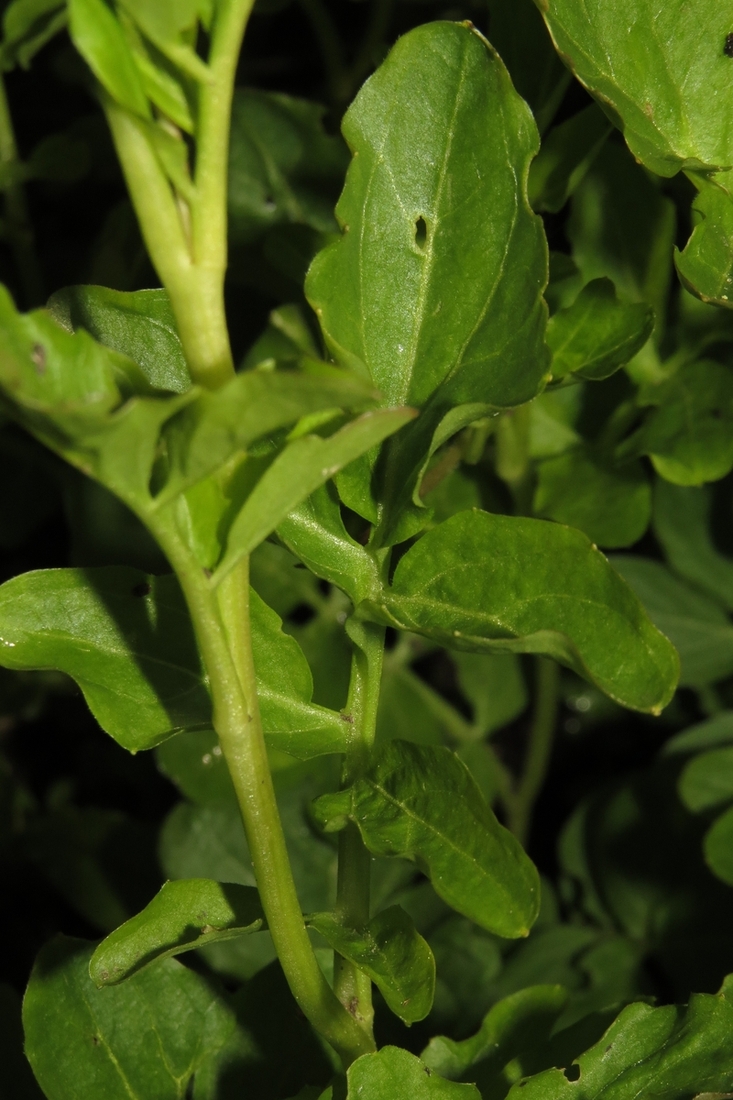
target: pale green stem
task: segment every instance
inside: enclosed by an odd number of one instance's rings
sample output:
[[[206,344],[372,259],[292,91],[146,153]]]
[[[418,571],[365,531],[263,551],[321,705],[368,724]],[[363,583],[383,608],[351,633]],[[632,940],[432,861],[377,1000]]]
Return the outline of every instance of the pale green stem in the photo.
[[[310,1022],[340,1055],[345,1065],[374,1048],[369,1036],[340,1003],[320,970],[308,936],[297,897],[269,767],[259,711],[250,636],[248,558],[238,565],[212,594],[207,577],[167,523],[160,522],[154,531],[179,579],[189,607],[210,684],[213,706],[213,722],[232,778],[243,819],[261,901],[282,968],[296,1001]]]
[[[5,190],[4,206],[7,238],[12,250],[20,281],[25,306],[29,308],[42,304],[44,297],[42,276],[35,249],[34,238],[23,184],[19,181],[10,183]],[[20,165],[16,140],[8,103],[4,79],[0,73],[0,164],[12,174]]]
[[[347,629],[354,646],[349,694],[345,712],[352,732],[352,743],[345,757],[342,781],[345,788],[354,783],[368,766],[375,735],[384,650],[384,627],[350,620]],[[355,825],[350,824],[340,833],[336,912],[340,920],[349,927],[363,929],[369,923],[371,858]],[[346,958],[334,954],[334,989],[341,1002],[360,1024],[371,1039],[373,1015],[370,978]]]
[[[527,841],[535,802],[544,784],[551,755],[558,709],[559,666],[549,658],[537,657],[536,661],[537,673],[537,685],[534,710],[527,749],[521,778],[509,802],[507,809],[510,829],[524,845]]]

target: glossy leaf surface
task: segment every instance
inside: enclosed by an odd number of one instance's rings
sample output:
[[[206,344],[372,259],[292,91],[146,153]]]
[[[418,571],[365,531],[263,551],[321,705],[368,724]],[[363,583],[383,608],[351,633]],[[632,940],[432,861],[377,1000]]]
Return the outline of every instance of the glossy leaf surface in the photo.
[[[641,462],[634,462],[616,467],[604,464],[580,449],[540,463],[538,482],[532,507],[536,514],[581,530],[596,544],[605,548],[616,548],[632,545],[644,534],[651,516],[651,488]]]
[[[677,656],[668,640],[651,624],[640,602],[582,533],[538,520],[508,517],[473,511],[458,514],[421,538],[400,560],[390,589],[384,592],[379,603],[365,604],[361,611],[393,625],[425,635],[451,647],[472,650],[546,653],[572,668],[625,706],[658,713],[672,697],[678,674]],[[627,660],[619,664],[617,653],[624,652]]]
[[[539,880],[534,867],[514,837],[498,823],[464,764],[446,748],[393,741],[380,751],[369,773],[346,791],[321,797],[314,806],[319,821],[329,830],[343,828],[348,818],[356,823],[368,848],[375,854],[413,859],[429,877],[437,893],[452,907],[488,930],[508,938],[526,936],[537,914],[539,902]]]
[[[693,0],[681,9],[672,5],[660,6],[651,0],[591,0],[580,6],[572,0],[550,0],[539,4],[557,47],[582,82],[618,122],[634,156],[658,174],[669,177],[681,169],[725,167],[733,164],[733,139],[728,122],[733,103],[731,60],[724,50],[731,29],[729,12],[704,0]]]
[[[714,178],[697,177],[695,181],[699,191],[692,206],[693,231],[683,251],[675,250],[675,264],[683,285],[704,302],[733,309],[733,250],[730,245],[733,234],[733,199],[725,172]]]
[[[177,581],[171,577],[149,577],[135,570],[119,566],[88,570],[53,570],[32,572],[10,580],[0,590],[0,661],[8,668],[55,668],[72,676],[81,687],[90,708],[102,727],[131,752],[149,748],[178,730],[206,726],[211,722],[211,705],[188,614]]]
[[[27,1055],[47,1100],[72,1100],[104,1096],[108,1100],[182,1100],[193,1073],[226,1042],[234,1026],[233,1014],[214,994],[205,980],[172,959],[163,961],[116,988],[97,990],[87,972],[93,946],[85,941],[57,937],[42,950],[32,973],[23,1008]]]
[[[397,431],[415,417],[412,409],[397,408],[365,413],[326,439],[316,435],[306,435],[291,442],[273,462],[262,476],[232,523],[225,556],[215,574],[214,583],[218,582],[236,563],[240,558],[253,550],[305,499],[346,465]]]
[[[614,286],[608,278],[592,280],[582,290],[573,304],[553,315],[548,324],[547,341],[552,353],[551,373],[554,380],[572,373],[593,380],[606,378],[631,360],[647,341],[654,326],[654,317],[652,309],[642,303],[624,304],[617,299]]]
[[[100,343],[127,356],[142,368],[150,385],[157,389],[181,393],[191,387],[191,380],[180,341],[168,293],[162,289],[123,292],[97,286],[72,286],[57,292],[50,299],[47,307],[55,319],[72,333],[82,327]]]
[[[607,1097],[629,1100],[647,1094],[661,1100],[685,1100],[700,1093],[727,1092],[733,1085],[733,1005],[722,995],[693,994],[688,1008],[669,1006],[653,1008],[645,1004],[633,1004],[624,1009],[596,1045],[576,1059],[579,1075],[573,1080],[561,1069],[551,1069],[513,1086],[507,1100],[566,1100],[600,1100]]]
[[[362,1056],[350,1068],[347,1075],[348,1087],[347,1100],[393,1100],[398,1096],[408,1097],[412,1100],[479,1100],[479,1094],[474,1085],[451,1082],[431,1072],[419,1059],[405,1050],[392,1046],[387,1046],[377,1053]]]
[[[233,884],[224,884],[205,879],[167,881],[147,907],[104,939],[94,952],[89,965],[90,976],[98,987],[113,985],[123,981],[158,959],[166,958],[216,942],[259,931],[265,926],[265,920],[256,888]]]
[[[629,555],[613,559],[613,565],[629,584],[643,604],[652,620],[670,639],[679,653],[681,666],[680,681],[683,685],[703,685],[725,677],[733,671],[733,627],[722,608],[708,597],[673,576],[660,562]]]
[[[546,248],[541,224],[528,207],[525,183],[529,162],[537,147],[537,130],[524,102],[518,97],[498,56],[478,34],[462,24],[438,22],[415,29],[400,39],[376,74],[364,86],[344,119],[344,134],[354,154],[337,212],[343,236],[314,259],[305,288],[320,321],[328,346],[337,360],[372,377],[387,404],[408,403],[429,408],[391,451],[383,495],[395,513],[387,525],[397,524],[401,507],[409,505],[414,484],[438,425],[449,408],[469,403],[509,406],[529,399],[539,390],[548,360],[543,343],[546,311],[540,295],[546,281]],[[364,493],[369,494],[370,469],[363,469]],[[457,279],[463,290],[459,296],[451,291]],[[409,85],[412,95],[403,99],[403,89]]]
[[[346,927],[331,913],[312,914],[307,919],[309,926],[318,931],[339,954],[353,962],[369,976],[379,989],[390,1009],[408,1024],[424,1019],[432,1007],[435,985],[435,961],[429,945],[417,931],[407,913],[398,906],[393,906],[377,914],[363,931],[355,931]]]

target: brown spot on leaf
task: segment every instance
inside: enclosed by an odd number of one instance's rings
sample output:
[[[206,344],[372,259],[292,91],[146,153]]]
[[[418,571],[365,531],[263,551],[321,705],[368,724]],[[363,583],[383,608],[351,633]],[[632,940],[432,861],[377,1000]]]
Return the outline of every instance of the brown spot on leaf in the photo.
[[[39,375],[45,374],[47,360],[45,347],[39,343],[33,345],[31,353],[31,359],[34,364],[36,371]]]

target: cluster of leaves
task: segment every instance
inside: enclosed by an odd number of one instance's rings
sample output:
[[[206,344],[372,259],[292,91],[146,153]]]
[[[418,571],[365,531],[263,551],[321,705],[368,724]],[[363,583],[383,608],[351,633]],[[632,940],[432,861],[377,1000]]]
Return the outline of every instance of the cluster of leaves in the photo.
[[[78,805],[61,785],[40,804],[10,759],[0,774],[2,860],[9,870],[25,859],[65,906],[57,935],[37,955],[22,1007],[28,1065],[20,1053],[18,1001],[11,986],[1,986],[2,1042],[17,1096],[77,1097],[311,1098],[632,1097],[647,1093],[668,1100],[733,1092],[733,856],[733,563],[727,543],[733,444],[731,197],[724,182],[733,162],[725,110],[732,98],[726,14],[709,0],[693,0],[681,16],[644,0],[555,0],[549,8],[492,0],[485,20],[491,45],[468,23],[428,22],[402,36],[345,113],[342,140],[325,132],[317,103],[256,88],[236,93],[229,164],[231,295],[257,284],[273,310],[234,377],[214,390],[193,383],[176,291],[145,288],[139,270],[116,286],[69,285],[27,314],[0,292],[1,445],[10,460],[0,491],[4,546],[13,552],[38,540],[62,498],[72,538],[72,566],[20,572],[0,587],[0,654],[11,727],[63,706],[73,680],[99,726],[129,753],[154,749],[157,768],[180,794],[157,834],[106,804]],[[377,987],[377,1052],[363,1054],[332,1084],[340,1065],[295,1008],[275,957],[274,932],[211,711],[218,672],[195,608],[215,599],[249,557],[251,642],[262,722],[300,904],[320,967],[331,977],[334,953]],[[193,150],[206,140],[197,91],[213,78],[198,51],[226,4],[16,0],[4,10],[3,67],[26,66],[67,24],[114,125],[131,125],[182,211],[197,211]],[[566,761],[578,740],[634,722],[639,739],[663,710],[665,746],[640,772],[609,782],[599,769],[573,798],[542,881],[524,849],[564,698]],[[38,273],[29,262],[25,182],[73,183],[73,130],[40,143],[25,162],[7,156],[5,233],[17,259],[19,296],[36,305]],[[372,857],[372,916],[356,926],[334,908],[338,837],[358,837]],[[388,30],[389,6],[375,1],[372,25],[351,69],[332,51],[328,81],[334,110],[350,96]],[[380,680],[374,747],[339,787],[339,760],[355,758],[356,674],[373,683]],[[302,3],[322,35],[336,32],[321,4]],[[681,251],[674,245],[692,206],[693,231]],[[404,29],[421,23],[400,4]]]

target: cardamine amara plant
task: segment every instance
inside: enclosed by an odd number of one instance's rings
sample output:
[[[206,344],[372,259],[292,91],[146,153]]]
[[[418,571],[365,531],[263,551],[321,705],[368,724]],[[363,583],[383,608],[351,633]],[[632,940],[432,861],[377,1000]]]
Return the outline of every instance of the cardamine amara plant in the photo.
[[[0,537],[5,581],[0,588],[0,872],[5,882],[2,1088],[12,1100],[462,1100],[674,1100],[733,1095],[733,234],[733,9],[717,0],[423,0],[12,0],[1,9],[0,184],[4,198],[0,299]]]

